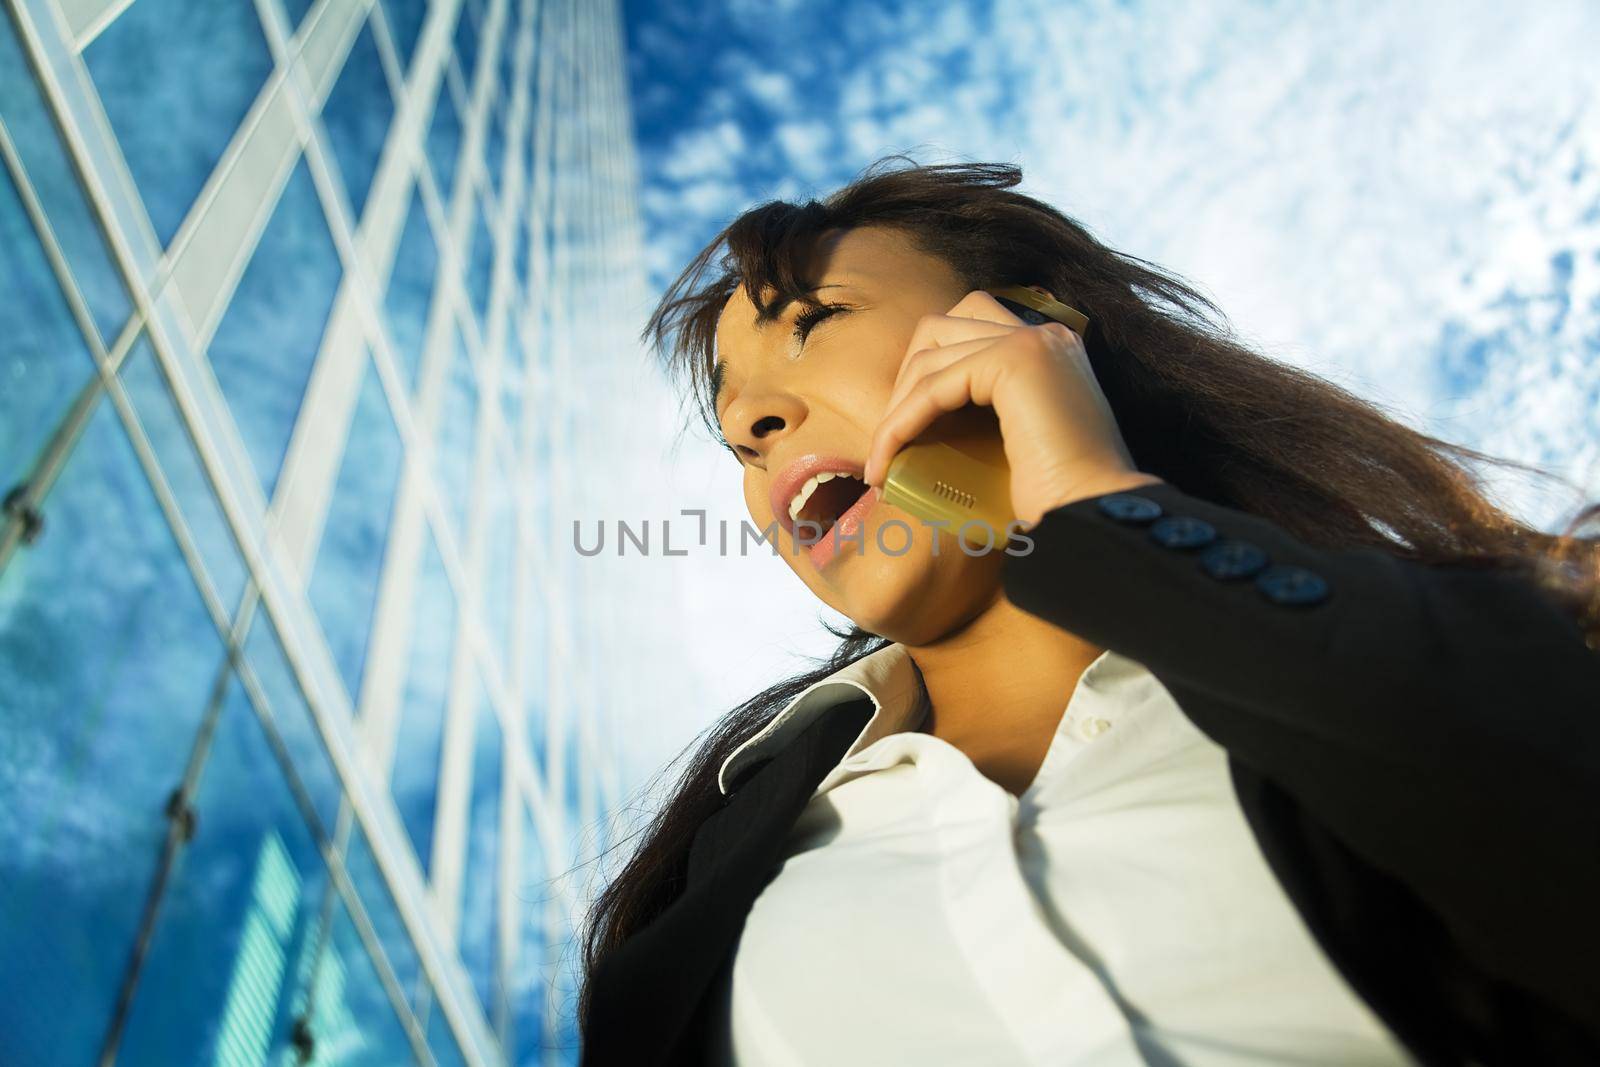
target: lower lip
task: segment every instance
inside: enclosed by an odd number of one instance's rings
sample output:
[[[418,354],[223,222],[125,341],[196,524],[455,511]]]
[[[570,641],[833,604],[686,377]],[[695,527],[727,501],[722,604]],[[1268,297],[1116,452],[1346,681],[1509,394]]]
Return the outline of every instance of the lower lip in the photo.
[[[867,514],[879,499],[881,492],[878,487],[870,487],[850,508],[845,511],[822,538],[806,551],[814,566],[820,569],[827,566],[838,554],[838,538],[841,533],[853,538],[859,533]],[[864,550],[853,543],[852,548],[856,553]]]

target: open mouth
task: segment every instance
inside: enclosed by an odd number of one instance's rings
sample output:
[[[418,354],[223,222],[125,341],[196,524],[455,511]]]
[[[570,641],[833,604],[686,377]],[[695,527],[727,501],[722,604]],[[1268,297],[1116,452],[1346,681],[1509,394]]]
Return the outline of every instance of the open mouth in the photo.
[[[863,480],[850,475],[840,473],[819,481],[793,517],[795,525],[793,532],[796,538],[814,544],[831,529],[838,519],[866,493],[868,486]],[[801,522],[812,523],[816,526],[800,526]]]

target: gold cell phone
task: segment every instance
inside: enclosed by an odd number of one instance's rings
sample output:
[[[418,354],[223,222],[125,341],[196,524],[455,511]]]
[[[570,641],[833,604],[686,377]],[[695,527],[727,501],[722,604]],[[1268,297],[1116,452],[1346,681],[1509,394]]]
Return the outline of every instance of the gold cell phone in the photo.
[[[1008,525],[1016,519],[1009,496],[1010,473],[997,416],[991,407],[972,404],[940,416],[894,456],[885,474],[882,499],[927,521],[948,523],[947,529],[977,549],[1004,547],[1009,535]],[[1027,324],[1034,325],[1057,320],[1083,337],[1090,320],[1076,309],[1019,285],[985,289]]]

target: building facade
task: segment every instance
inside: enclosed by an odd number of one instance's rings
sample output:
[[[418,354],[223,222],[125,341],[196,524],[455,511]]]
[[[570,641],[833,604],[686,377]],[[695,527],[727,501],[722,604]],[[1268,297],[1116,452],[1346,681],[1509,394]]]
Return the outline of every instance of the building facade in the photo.
[[[578,559],[562,529],[628,491],[624,476],[586,477],[586,462],[639,441],[637,340],[624,329],[643,292],[620,16],[611,0],[8,0],[0,24],[0,826],[0,1024],[8,1064],[556,1064],[577,1062],[575,934],[619,791],[614,722],[640,682],[605,665],[605,636],[622,632],[619,579]]]

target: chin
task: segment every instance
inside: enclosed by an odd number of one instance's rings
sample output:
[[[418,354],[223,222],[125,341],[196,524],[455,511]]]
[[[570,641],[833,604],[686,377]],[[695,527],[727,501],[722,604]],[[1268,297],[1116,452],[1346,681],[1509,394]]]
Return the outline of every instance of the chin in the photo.
[[[842,554],[819,579],[819,594],[828,604],[862,628],[895,641],[913,645],[928,645],[962,626],[994,600],[1000,589],[1000,565],[1004,554],[969,557],[947,536],[941,544],[939,556],[933,555],[930,528],[927,539],[920,538],[903,555],[891,556],[876,551],[871,539],[864,554]]]

